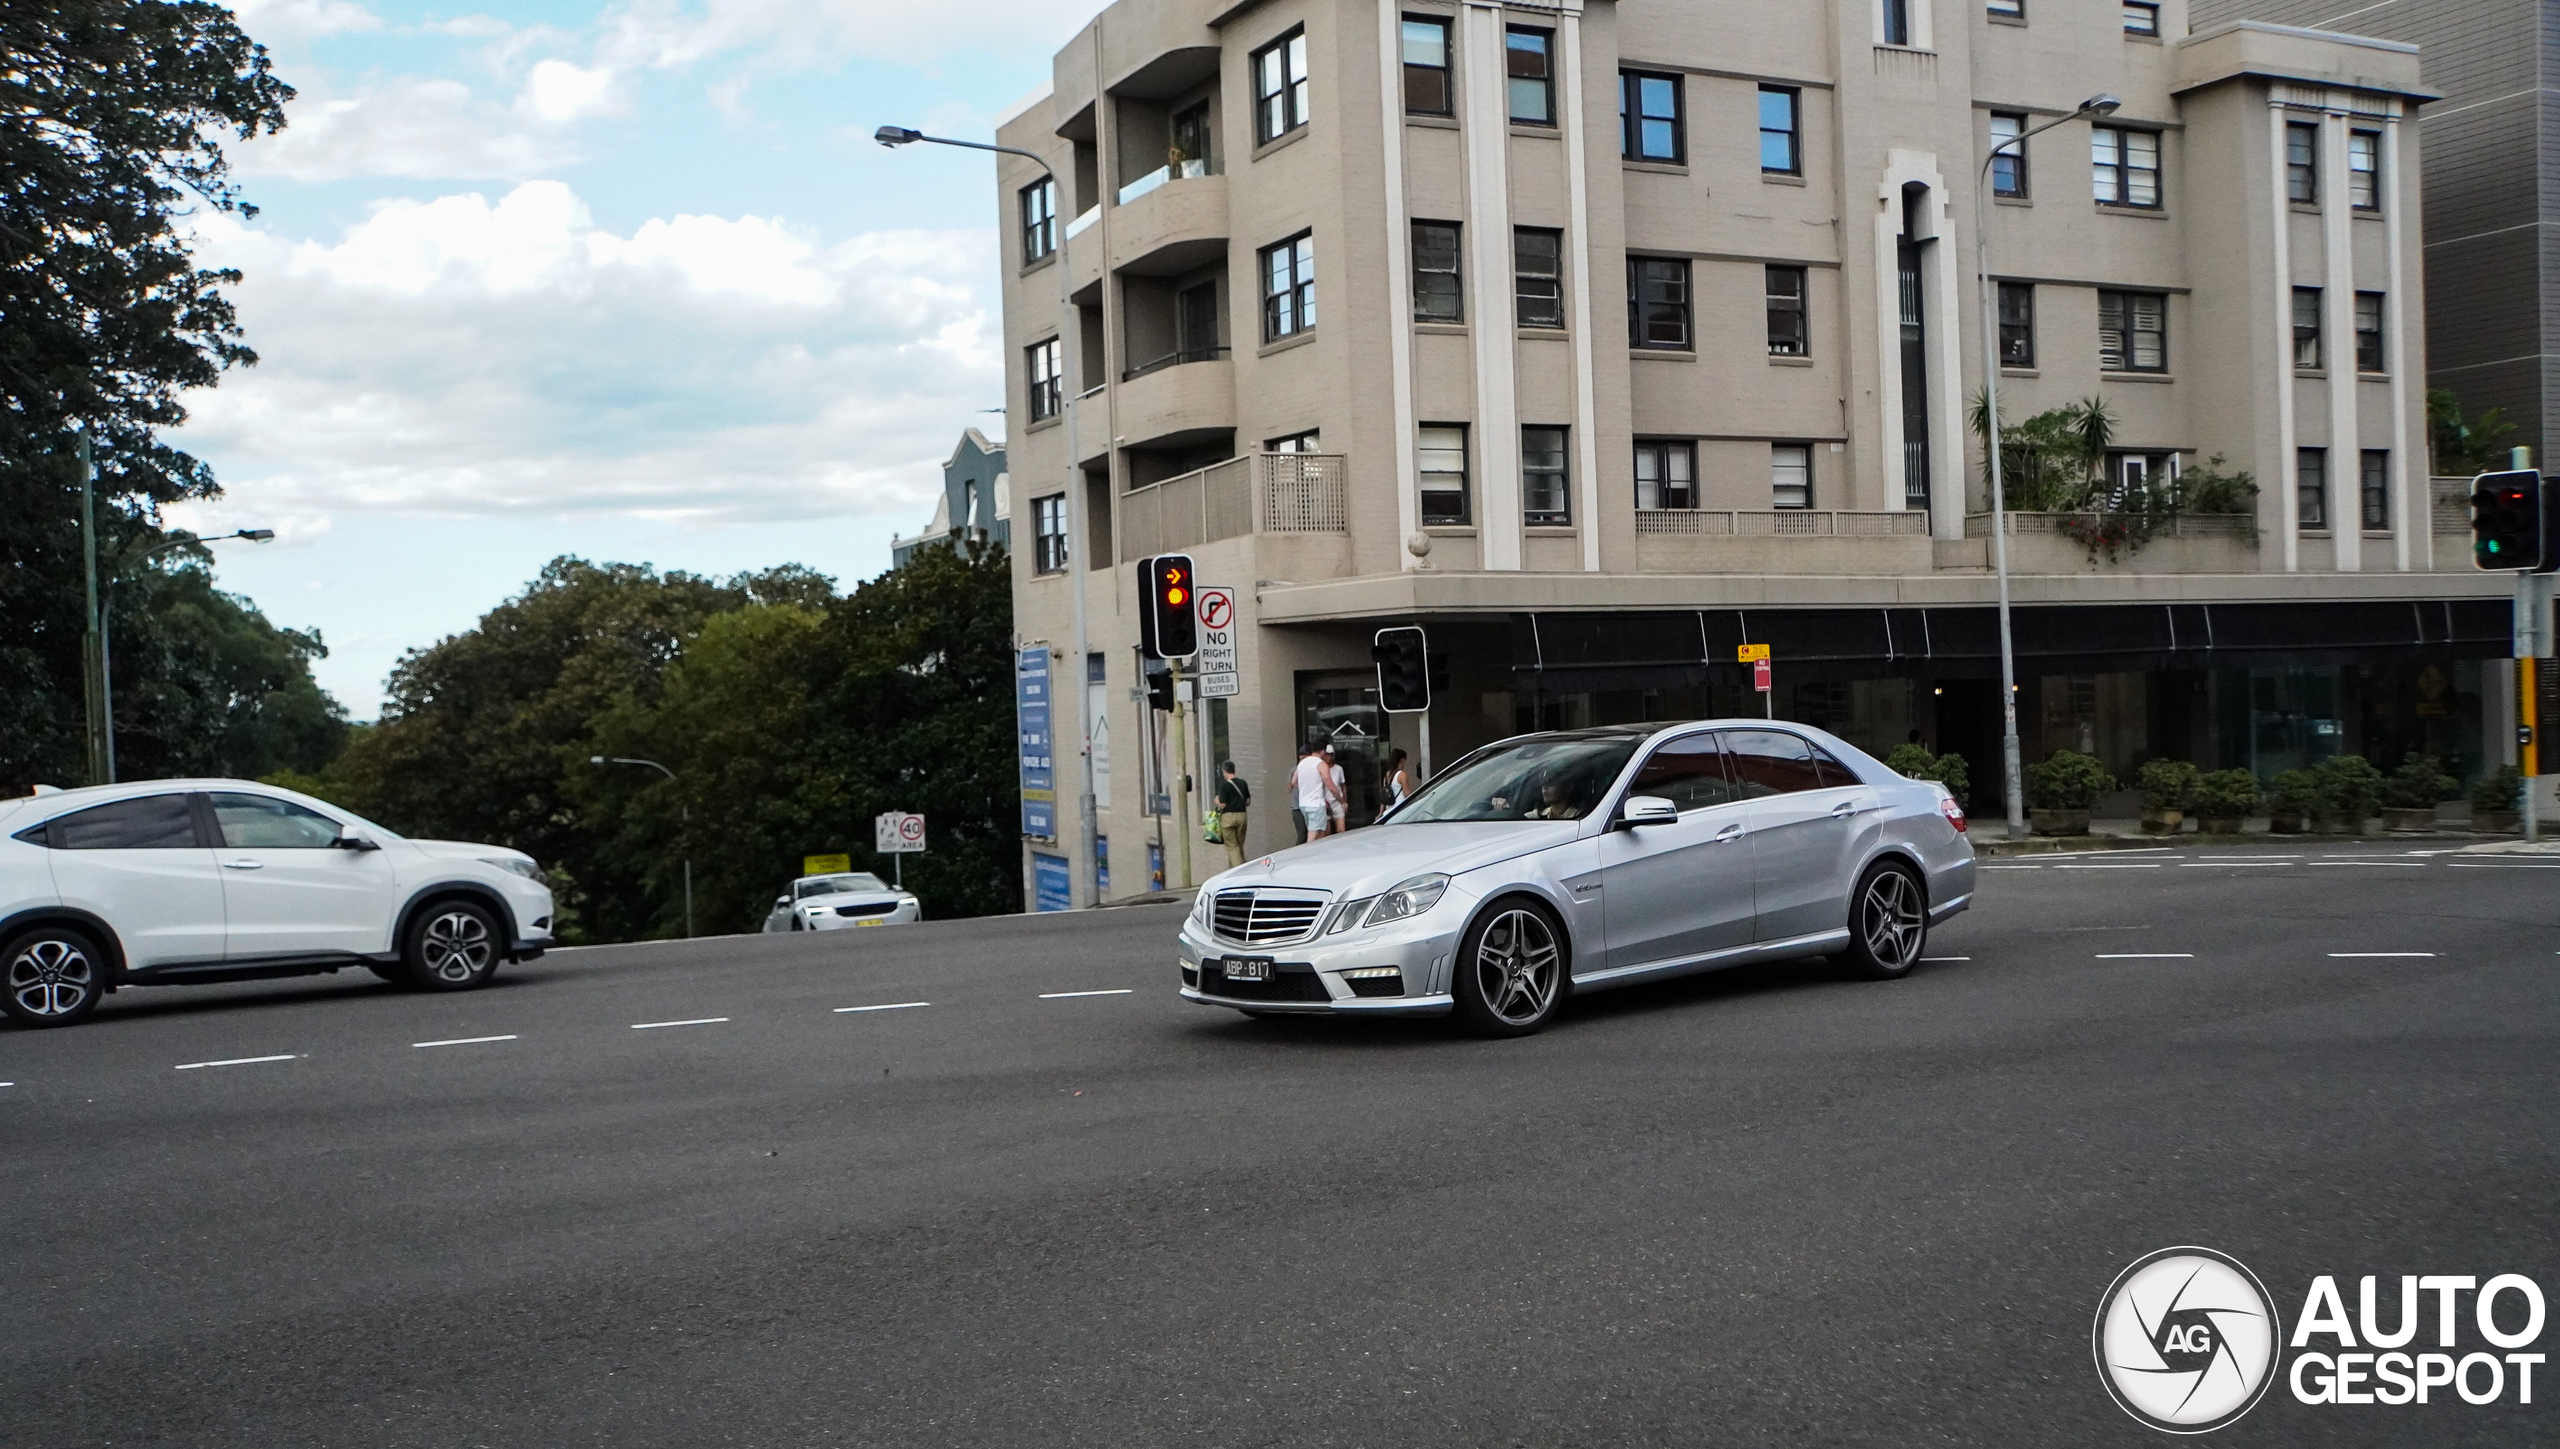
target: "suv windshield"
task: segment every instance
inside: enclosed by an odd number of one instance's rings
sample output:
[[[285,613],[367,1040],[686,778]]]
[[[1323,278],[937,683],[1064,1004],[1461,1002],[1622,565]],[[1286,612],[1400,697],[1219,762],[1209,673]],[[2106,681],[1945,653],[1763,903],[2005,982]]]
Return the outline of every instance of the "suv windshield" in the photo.
[[[1553,735],[1533,737],[1490,749],[1435,778],[1384,823],[1393,824],[1463,821],[1577,820],[1598,806],[1640,741],[1637,736],[1612,734],[1604,736]]]
[[[866,873],[857,873],[803,880],[797,883],[796,896],[802,899],[820,895],[835,893],[884,891],[889,888],[877,876]]]

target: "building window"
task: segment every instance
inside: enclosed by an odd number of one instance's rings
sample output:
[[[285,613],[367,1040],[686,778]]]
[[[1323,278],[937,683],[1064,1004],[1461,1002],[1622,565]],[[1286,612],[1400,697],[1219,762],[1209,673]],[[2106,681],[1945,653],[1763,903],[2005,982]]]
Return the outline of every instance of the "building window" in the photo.
[[[2318,200],[2318,126],[2309,124],[2286,123],[2286,181],[2288,202],[2300,204],[2316,204]]]
[[[2166,298],[2163,294],[2109,291],[2099,292],[2099,314],[2101,366],[2104,371],[2166,372]]]
[[[1065,494],[1059,493],[1032,500],[1035,570],[1043,574],[1061,572],[1066,568],[1069,559]]]
[[[1417,429],[1417,447],[1421,522],[1434,525],[1464,525],[1470,521],[1467,446],[1467,430],[1464,424],[1424,424]]]
[[[2326,529],[2328,525],[2326,509],[2326,451],[2320,448],[2301,448],[2297,455],[2297,519],[2299,531]]]
[[[2292,317],[2294,365],[2299,369],[2319,369],[2322,365],[2322,289],[2314,287],[2293,288]]]
[[[1991,16],[2001,18],[2022,20],[2026,17],[2024,0],[1986,0],[1986,13]]]
[[[1999,350],[2002,367],[2033,368],[2035,364],[2034,312],[2035,290],[2031,283],[1998,283]]]
[[[2384,295],[2377,292],[2357,292],[2354,301],[2354,315],[2357,370],[2362,373],[2382,373],[2387,371],[2384,344]]]
[[[1562,233],[1549,228],[1514,228],[1516,322],[1521,327],[1560,328],[1564,323],[1561,293],[1561,265]]]
[[[1771,463],[1772,507],[1776,509],[1810,509],[1813,505],[1811,469],[1812,447],[1806,444],[1771,444]]]
[[[1414,312],[1416,320],[1455,323],[1464,319],[1459,223],[1416,220],[1412,225]]]
[[[1554,125],[1553,31],[1512,27],[1506,31],[1506,61],[1509,119],[1516,124]]]
[[[1798,357],[1809,356],[1809,333],[1807,313],[1807,269],[1799,266],[1766,266],[1764,284],[1767,324],[1767,352],[1773,356]]]
[[[1685,259],[1629,257],[1630,347],[1682,351],[1691,350],[1690,265]]]
[[[1800,148],[1800,94],[1795,88],[1765,87],[1759,89],[1759,117],[1761,168],[1765,173],[1797,175],[1802,171]]]
[[[1916,0],[1881,0],[1882,43],[1891,46],[1909,46],[1913,44],[1913,6]]]
[[[2156,37],[2160,35],[2159,5],[2142,0],[2124,0],[2122,7],[2122,23],[2125,34]]]
[[[1307,38],[1301,29],[1260,50],[1251,57],[1256,105],[1256,131],[1258,143],[1268,143],[1304,125],[1308,118]]]
[[[1692,510],[1698,506],[1695,476],[1695,447],[1693,442],[1637,440],[1634,448],[1636,507],[1639,511]]]
[[[1027,347],[1028,403],[1031,420],[1037,421],[1058,416],[1062,408],[1061,342],[1054,337]]]
[[[1451,25],[1449,20],[1408,15],[1403,18],[1401,36],[1405,111],[1409,114],[1447,116],[1453,112],[1450,58]]]
[[[2360,458],[2361,474],[2360,479],[2361,527],[2370,531],[2387,531],[2390,527],[2388,476],[2389,453],[2384,450],[2364,450]]]
[[[1048,256],[1055,251],[1057,242],[1055,215],[1056,186],[1053,178],[1022,189],[1018,195],[1025,263]]]
[[[1993,148],[1991,176],[1994,197],[2024,198],[2028,195],[2026,154],[2020,137],[2026,128],[2027,117],[2019,113],[1992,112],[1989,118],[1990,137]]]
[[[2154,132],[2104,126],[2091,128],[2094,197],[2100,204],[2157,209],[2160,205],[2159,133]]]
[[[1320,430],[1310,430],[1267,440],[1264,450],[1271,453],[1310,454],[1320,452]]]
[[[1571,524],[1566,447],[1567,429],[1560,427],[1528,426],[1521,429],[1523,524],[1557,526]]]
[[[1620,104],[1622,128],[1622,156],[1631,160],[1676,163],[1686,160],[1682,105],[1682,85],[1679,76],[1629,71],[1620,73]]]
[[[1312,233],[1303,233],[1261,251],[1263,287],[1263,330],[1266,343],[1313,329],[1316,324]]]
[[[2378,210],[2380,205],[2380,135],[2370,131],[2351,131],[2348,138],[2349,198],[2352,209],[2369,211]]]

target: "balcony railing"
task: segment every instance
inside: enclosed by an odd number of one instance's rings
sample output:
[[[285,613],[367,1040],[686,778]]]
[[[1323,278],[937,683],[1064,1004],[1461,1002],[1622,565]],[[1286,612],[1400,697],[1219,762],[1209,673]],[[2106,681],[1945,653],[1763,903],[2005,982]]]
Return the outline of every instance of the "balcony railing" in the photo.
[[[1198,178],[1208,175],[1206,160],[1195,158],[1158,168],[1120,188],[1117,194],[1117,204],[1125,205],[1173,180]]]
[[[2223,538],[2254,539],[2256,522],[2252,515],[2180,513],[2161,520],[2155,527],[2153,537]],[[2069,520],[2092,522],[2104,516],[2099,514],[2008,511],[2010,535],[2064,533]],[[1990,514],[1967,514],[1965,532],[1967,538],[1989,538],[1992,534]]]
[[[2438,477],[2430,478],[2432,532],[2437,536],[2467,537],[2471,531],[2471,497],[2475,481],[2472,477]]]
[[[1920,511],[1857,512],[1801,509],[1764,510],[1639,510],[1635,516],[1638,535],[1766,537],[1880,537],[1927,536],[1928,516]]]
[[[1124,562],[1251,533],[1341,533],[1347,529],[1347,457],[1339,454],[1262,453],[1245,455],[1131,490],[1119,499],[1117,532]]]
[[[1165,368],[1196,362],[1223,360],[1229,357],[1231,349],[1221,346],[1215,347],[1178,350],[1124,371],[1123,382],[1130,381]]]
[[[1065,235],[1070,238],[1075,237],[1099,221],[1101,214],[1101,207],[1097,205],[1081,213],[1068,223]]]

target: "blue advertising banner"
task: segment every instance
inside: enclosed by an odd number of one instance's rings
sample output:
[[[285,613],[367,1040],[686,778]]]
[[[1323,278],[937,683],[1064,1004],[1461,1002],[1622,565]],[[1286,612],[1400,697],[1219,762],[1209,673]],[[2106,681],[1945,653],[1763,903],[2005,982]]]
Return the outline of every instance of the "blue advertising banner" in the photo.
[[[1067,860],[1063,857],[1034,852],[1032,856],[1034,895],[1034,910],[1038,912],[1067,911],[1072,909],[1070,868]]]
[[[1021,649],[1017,662],[1017,720],[1019,769],[1023,835],[1039,839],[1056,839],[1052,696],[1049,652],[1044,644]]]

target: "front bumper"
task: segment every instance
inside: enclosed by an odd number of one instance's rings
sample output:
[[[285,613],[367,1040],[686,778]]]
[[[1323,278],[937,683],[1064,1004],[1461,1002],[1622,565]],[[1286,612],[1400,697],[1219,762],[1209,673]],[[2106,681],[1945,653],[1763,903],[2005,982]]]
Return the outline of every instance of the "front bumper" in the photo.
[[[1348,932],[1269,947],[1242,947],[1218,940],[1195,921],[1187,921],[1178,937],[1180,997],[1195,1004],[1277,1014],[1389,1016],[1438,1016],[1454,1007],[1446,987],[1464,916],[1452,899],[1414,923]],[[1229,956],[1268,958],[1272,977],[1262,983],[1228,983],[1218,966]],[[1396,977],[1345,978],[1343,972],[1394,968]],[[1360,995],[1365,990],[1395,994]]]
[[[825,931],[894,924],[907,924],[921,921],[921,906],[916,903],[903,903],[886,913],[872,916],[846,917],[838,915],[833,907],[803,912],[808,929]]]

